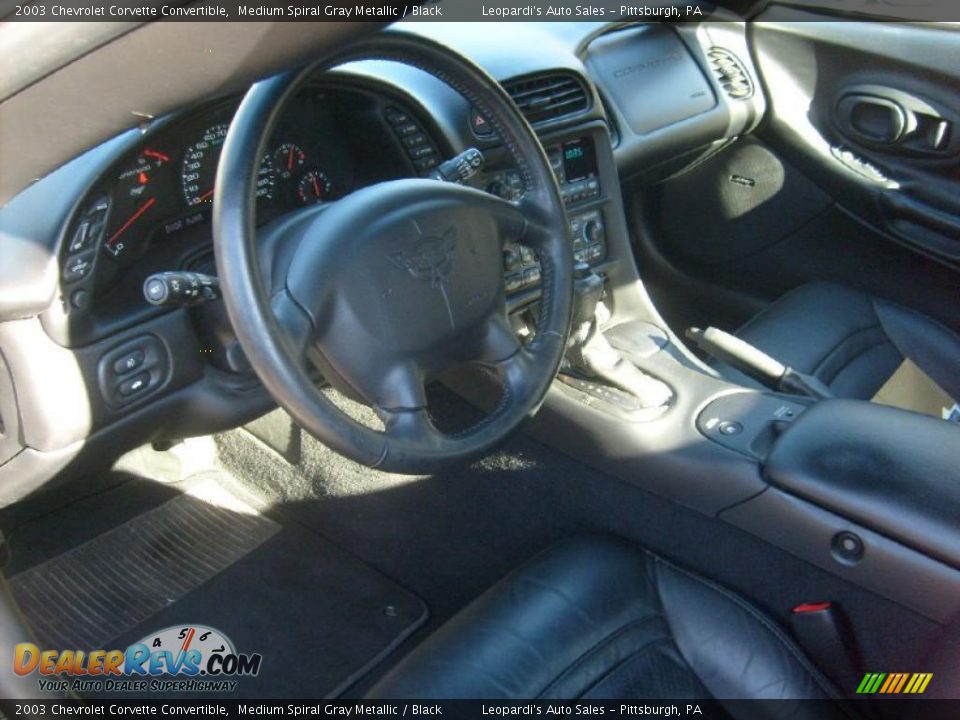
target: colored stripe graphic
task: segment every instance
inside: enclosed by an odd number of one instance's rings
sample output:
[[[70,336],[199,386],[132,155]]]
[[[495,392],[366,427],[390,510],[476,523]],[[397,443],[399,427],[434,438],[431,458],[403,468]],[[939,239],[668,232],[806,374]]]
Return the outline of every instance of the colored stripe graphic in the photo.
[[[933,677],[933,673],[866,673],[856,690],[856,694],[923,694]]]
[[[900,679],[895,688],[892,689],[892,692],[897,693],[901,692],[902,689],[907,681],[908,677],[908,673],[900,673]]]

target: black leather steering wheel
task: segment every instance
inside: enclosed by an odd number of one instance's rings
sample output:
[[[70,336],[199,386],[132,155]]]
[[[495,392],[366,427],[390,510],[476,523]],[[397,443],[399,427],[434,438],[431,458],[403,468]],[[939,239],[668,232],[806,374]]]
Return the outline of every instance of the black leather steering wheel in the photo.
[[[267,389],[300,425],[334,450],[363,464],[393,472],[426,473],[490,449],[540,406],[558,369],[566,343],[572,300],[572,263],[563,204],[547,158],[535,134],[501,87],[486,72],[439,43],[406,33],[389,30],[324,59],[307,71],[282,75],[253,85],[230,126],[219,163],[213,209],[215,254],[226,307],[242,348]],[[416,66],[450,85],[486,116],[516,163],[525,188],[523,198],[514,204],[469,187],[427,179],[407,179],[385,182],[354,192],[326,208],[301,210],[266,230],[296,249],[279,284],[266,279],[258,254],[266,233],[255,230],[256,175],[281,108],[308,75],[360,58],[390,60]],[[476,426],[453,436],[437,431],[428,414],[425,385],[439,374],[463,363],[479,363],[498,373],[504,388],[500,406]],[[502,263],[503,242],[519,241],[537,250],[542,263],[542,293],[536,332],[529,344],[521,344],[507,321]],[[370,404],[383,420],[384,430],[371,429],[346,415],[319,389],[308,368],[307,354],[329,383]]]

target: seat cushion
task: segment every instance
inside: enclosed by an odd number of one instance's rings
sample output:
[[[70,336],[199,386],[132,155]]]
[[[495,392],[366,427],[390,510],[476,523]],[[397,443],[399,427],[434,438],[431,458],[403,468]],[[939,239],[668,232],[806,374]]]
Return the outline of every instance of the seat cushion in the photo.
[[[645,551],[609,538],[579,537],[549,549],[503,579],[439,629],[396,666],[370,691],[371,698],[513,699],[737,699],[834,698],[833,690],[791,641],[769,620],[740,598]],[[798,717],[804,717],[802,706],[797,706]]]
[[[872,398],[906,358],[910,359],[954,398],[960,398],[960,337],[932,319],[903,307],[837,284],[813,283],[792,290],[755,317],[738,331],[737,335],[783,363],[820,379],[839,397],[868,400]],[[730,367],[718,364],[718,368],[724,376],[739,384],[755,387],[757,383]]]

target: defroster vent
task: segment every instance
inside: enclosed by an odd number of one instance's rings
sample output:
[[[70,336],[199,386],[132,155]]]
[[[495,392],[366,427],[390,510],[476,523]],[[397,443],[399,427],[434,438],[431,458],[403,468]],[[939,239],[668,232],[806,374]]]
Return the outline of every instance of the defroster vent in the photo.
[[[748,73],[739,58],[730,51],[720,47],[712,47],[707,53],[712,71],[726,94],[733,99],[746,99],[752,96],[754,91],[754,85]]]

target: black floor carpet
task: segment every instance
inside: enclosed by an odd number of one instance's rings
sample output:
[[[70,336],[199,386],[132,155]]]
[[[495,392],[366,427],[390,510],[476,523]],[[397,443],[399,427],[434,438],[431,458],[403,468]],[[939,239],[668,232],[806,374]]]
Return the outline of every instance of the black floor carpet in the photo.
[[[581,532],[613,534],[631,540],[746,596],[779,621],[786,623],[792,607],[804,601],[831,600],[846,606],[861,639],[865,658],[873,666],[910,666],[935,637],[938,626],[893,603],[865,591],[719,521],[713,520],[608,476],[517,433],[497,451],[476,463],[426,477],[406,477],[372,471],[336,455],[305,434],[298,440],[300,461],[292,465],[243,429],[217,436],[222,459],[245,485],[380,570],[423,598],[431,610],[431,622],[401,649],[403,653],[435,627],[532,554],[562,538]],[[278,412],[264,418],[260,423],[288,423],[285,414]],[[903,643],[887,643],[888,628],[897,626]],[[289,437],[298,431],[273,429],[273,436]],[[362,694],[370,679],[351,690],[351,694]]]
[[[227,468],[222,484],[282,525],[283,531],[121,639],[130,642],[171,623],[207,623],[229,635],[243,652],[264,652],[265,685],[239,690],[252,695],[320,696],[335,683],[357,679],[345,695],[358,697],[380,674],[442,622],[518,564],[559,539],[581,532],[613,534],[634,542],[741,593],[782,624],[799,602],[830,600],[842,604],[851,616],[868,667],[912,667],[941,630],[936,624],[735,529],[601,473],[518,433],[485,459],[427,477],[408,477],[375,472],[339,457],[293,426],[284,413],[274,412],[257,423],[256,435],[242,429],[216,436],[220,460]],[[6,569],[8,577],[64,553],[180,494],[183,489],[113,473],[70,488],[72,499],[63,509],[65,489],[0,514],[13,553]],[[346,568],[353,567],[374,585],[410,598],[382,576],[389,577],[425,601],[431,617],[363,678],[349,669],[341,653],[353,651],[367,629],[383,631],[384,650],[411,628],[420,603],[409,605],[403,630],[393,627],[396,607],[384,613],[386,600],[375,591],[358,593]],[[342,666],[325,677],[315,671],[316,663]],[[890,641],[890,627],[897,627],[896,642]]]
[[[222,489],[225,476],[206,474],[175,490],[137,479],[23,525],[10,538],[14,566],[10,585],[44,647],[124,649],[171,626],[215,628],[229,638],[238,652],[263,655],[259,675],[241,678],[235,690],[224,697],[329,697],[351,685],[426,620],[426,609],[419,599],[321,537],[293,523],[278,523]],[[134,697],[171,696],[139,691]]]

